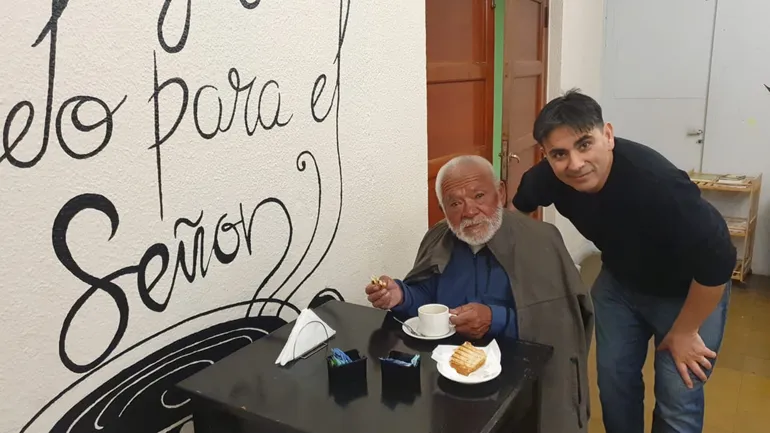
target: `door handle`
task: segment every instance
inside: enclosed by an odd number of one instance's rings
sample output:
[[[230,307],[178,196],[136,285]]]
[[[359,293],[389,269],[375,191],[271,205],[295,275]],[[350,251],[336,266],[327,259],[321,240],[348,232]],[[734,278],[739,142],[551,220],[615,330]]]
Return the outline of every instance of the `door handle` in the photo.
[[[691,130],[687,132],[687,136],[699,136],[703,134],[703,130],[701,129],[697,129],[699,130]]]
[[[518,155],[511,153],[508,157],[509,160],[514,159],[518,163],[520,163],[520,159]]]

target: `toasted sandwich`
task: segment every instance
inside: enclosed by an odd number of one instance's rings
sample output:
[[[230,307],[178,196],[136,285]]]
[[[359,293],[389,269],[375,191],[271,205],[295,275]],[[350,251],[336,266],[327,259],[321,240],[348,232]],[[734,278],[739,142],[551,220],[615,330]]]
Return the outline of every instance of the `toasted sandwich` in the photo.
[[[461,375],[467,376],[482,367],[486,361],[486,352],[483,350],[475,347],[469,342],[465,342],[455,350],[450,360],[450,366],[456,370]]]

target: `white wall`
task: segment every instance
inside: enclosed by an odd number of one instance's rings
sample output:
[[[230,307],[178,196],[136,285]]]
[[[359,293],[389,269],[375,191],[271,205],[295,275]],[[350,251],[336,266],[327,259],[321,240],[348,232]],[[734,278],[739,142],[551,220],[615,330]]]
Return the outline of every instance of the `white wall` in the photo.
[[[754,252],[753,271],[759,274],[770,275],[770,93],[764,86],[770,84],[770,29],[766,19],[770,14],[770,2],[754,0],[731,0],[718,2],[706,125],[703,164],[703,171],[755,174],[763,173],[763,192],[761,196]]]
[[[162,30],[169,49],[162,47],[156,30],[164,1],[107,2],[92,0],[69,2],[58,21],[53,90],[48,106],[50,32],[32,47],[51,16],[51,1],[33,0],[0,4],[0,114],[8,148],[19,145],[0,157],[0,232],[0,288],[4,296],[0,317],[0,432],[91,431],[97,419],[104,432],[190,431],[189,408],[171,389],[174,383],[294,317],[324,287],[336,287],[348,301],[364,302],[362,288],[371,273],[404,274],[409,268],[427,224],[426,212],[402,212],[426,207],[426,178],[425,31],[424,3],[411,0],[262,2],[251,10],[241,1],[193,2],[184,49],[170,54],[184,30],[186,1],[172,1]],[[159,132],[155,132],[154,61],[159,84],[178,76],[189,88],[187,107],[176,130],[172,126],[180,111],[182,92],[175,83],[159,91]],[[245,91],[239,94],[231,126],[235,93],[228,82],[229,68],[237,68],[241,88],[254,81],[250,101]],[[196,129],[196,115],[204,133],[215,130],[220,97],[224,131],[207,140]],[[255,296],[289,303],[279,314],[278,304],[250,303]],[[338,48],[340,13],[347,24],[343,46]],[[158,153],[151,146],[173,129]],[[281,126],[270,127],[279,102]],[[186,279],[179,262],[185,262],[195,275]],[[326,85],[313,90],[319,74],[326,74]],[[314,122],[311,106],[317,100],[315,114],[326,119]],[[113,113],[107,123],[103,106]]]
[[[597,100],[601,99],[601,63],[604,41],[604,0],[588,0],[576,1],[552,0],[550,4],[549,47],[549,81],[548,96],[549,100],[576,86]],[[544,220],[555,224],[561,231],[567,247],[576,263],[580,263],[587,256],[597,251],[591,242],[585,239],[566,218],[561,215],[552,206],[544,210]]]

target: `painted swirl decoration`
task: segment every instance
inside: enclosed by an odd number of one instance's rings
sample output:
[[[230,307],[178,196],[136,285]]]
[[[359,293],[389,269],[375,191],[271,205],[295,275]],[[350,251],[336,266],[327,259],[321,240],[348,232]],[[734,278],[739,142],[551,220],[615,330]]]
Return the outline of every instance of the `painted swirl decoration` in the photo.
[[[60,264],[86,288],[67,314],[60,332],[59,355],[63,366],[81,376],[50,400],[20,429],[20,433],[48,431],[59,433],[106,432],[158,433],[163,432],[187,433],[192,431],[190,401],[173,385],[286,324],[282,311],[294,316],[303,308],[290,301],[326,258],[339,231],[343,201],[343,178],[339,136],[341,53],[348,21],[350,0],[340,0],[336,58],[331,59],[336,70],[336,81],[319,74],[312,91],[311,110],[314,121],[322,124],[333,112],[337,183],[327,181],[315,155],[309,150],[300,151],[294,162],[297,172],[315,174],[315,195],[317,207],[312,234],[297,262],[289,264],[286,259],[295,239],[293,216],[280,197],[267,197],[252,207],[240,203],[236,210],[219,216],[215,227],[203,227],[203,211],[194,218],[178,218],[174,224],[174,244],[155,243],[149,246],[139,261],[102,276],[92,274],[78,264],[69,247],[77,242],[69,231],[71,222],[83,211],[97,211],[101,224],[110,225],[111,239],[121,231],[119,210],[108,197],[94,193],[81,194],[68,201],[55,218],[51,233],[53,249]],[[183,281],[191,282],[205,278],[212,263],[226,265],[240,258],[252,256],[256,231],[255,218],[266,208],[278,208],[282,219],[270,218],[271,230],[286,230],[286,246],[273,253],[274,262],[255,287],[250,299],[214,307],[161,330],[122,350],[117,350],[131,322],[126,293],[138,289],[141,304],[132,306],[160,313],[166,310],[176,284]],[[92,358],[76,362],[67,349],[68,330],[79,312],[95,294],[107,295],[112,305],[107,314],[117,314],[118,325],[109,343]],[[317,243],[323,203],[337,203],[323,196],[329,184],[340,189],[332,234],[325,242],[322,253],[300,273],[301,267]],[[175,41],[167,41],[164,30],[171,0],[165,0],[160,8],[157,31],[159,46],[169,55],[184,50],[191,27],[193,0],[186,0],[182,35]],[[139,351],[166,339],[174,331],[205,323],[221,315],[232,318],[181,337],[126,367],[121,366]],[[35,44],[50,36],[54,48],[58,20],[65,11],[67,1],[52,0],[54,13]],[[156,92],[153,96],[157,111],[157,97],[166,85],[179,87],[187,104],[188,89],[181,78],[170,79],[159,85],[155,63]],[[63,399],[76,388],[90,385],[95,389],[66,410]],[[332,299],[345,300],[336,289],[326,288],[317,292],[310,303],[311,307]],[[252,96],[252,83],[242,82],[234,67],[227,76],[232,88]],[[271,123],[258,117],[256,124],[268,129],[288,125],[291,116],[280,119],[277,110]],[[262,292],[279,270],[292,266],[286,277],[266,296]],[[108,366],[120,371],[94,388],[95,374]],[[176,129],[182,116],[165,137],[158,134],[156,110],[156,144],[151,147],[161,161],[160,146]],[[198,132],[204,139],[231,128],[232,117],[229,122],[205,133],[195,120]],[[162,176],[158,163],[158,184],[161,220],[163,216]],[[253,10],[260,4],[260,0],[239,0],[244,9]],[[293,278],[299,281],[286,296],[280,292]],[[52,427],[44,424],[54,413],[64,413]],[[117,278],[136,274],[136,288],[124,287],[131,278]],[[263,86],[260,98],[267,88],[279,86],[272,80]],[[220,243],[220,237],[227,237],[228,251]],[[170,286],[153,291],[163,281]],[[323,93],[330,102],[319,102]],[[14,145],[27,133],[25,128]],[[255,132],[246,126],[249,136]],[[223,103],[219,99],[220,117]],[[111,111],[103,102],[102,109]],[[104,144],[111,138],[106,134]],[[70,104],[83,104],[74,100]]]

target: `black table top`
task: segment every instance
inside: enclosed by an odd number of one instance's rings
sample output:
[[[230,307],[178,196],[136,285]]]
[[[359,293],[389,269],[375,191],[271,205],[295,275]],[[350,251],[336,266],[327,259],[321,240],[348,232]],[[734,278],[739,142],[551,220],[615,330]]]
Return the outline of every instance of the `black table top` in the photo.
[[[366,362],[367,380],[363,390],[331,391],[325,359],[328,351],[322,350],[306,359],[300,359],[284,367],[274,364],[295,323],[290,323],[193,375],[179,384],[180,388],[223,410],[252,421],[264,421],[266,426],[282,425],[298,432],[317,433],[366,432],[371,433],[444,432],[470,433],[492,431],[512,404],[517,394],[535,381],[552,354],[551,347],[510,340],[498,340],[502,355],[502,374],[486,384],[466,385],[454,383],[440,376],[430,353],[439,344],[461,344],[464,340],[458,335],[439,341],[424,341],[411,338],[402,332],[398,324],[382,310],[332,300],[313,311],[337,332],[328,345],[345,350],[356,349],[369,358]],[[391,350],[421,354],[420,389],[416,392],[404,392],[395,394],[382,386],[379,357],[386,357]],[[486,342],[473,342],[483,346]]]

